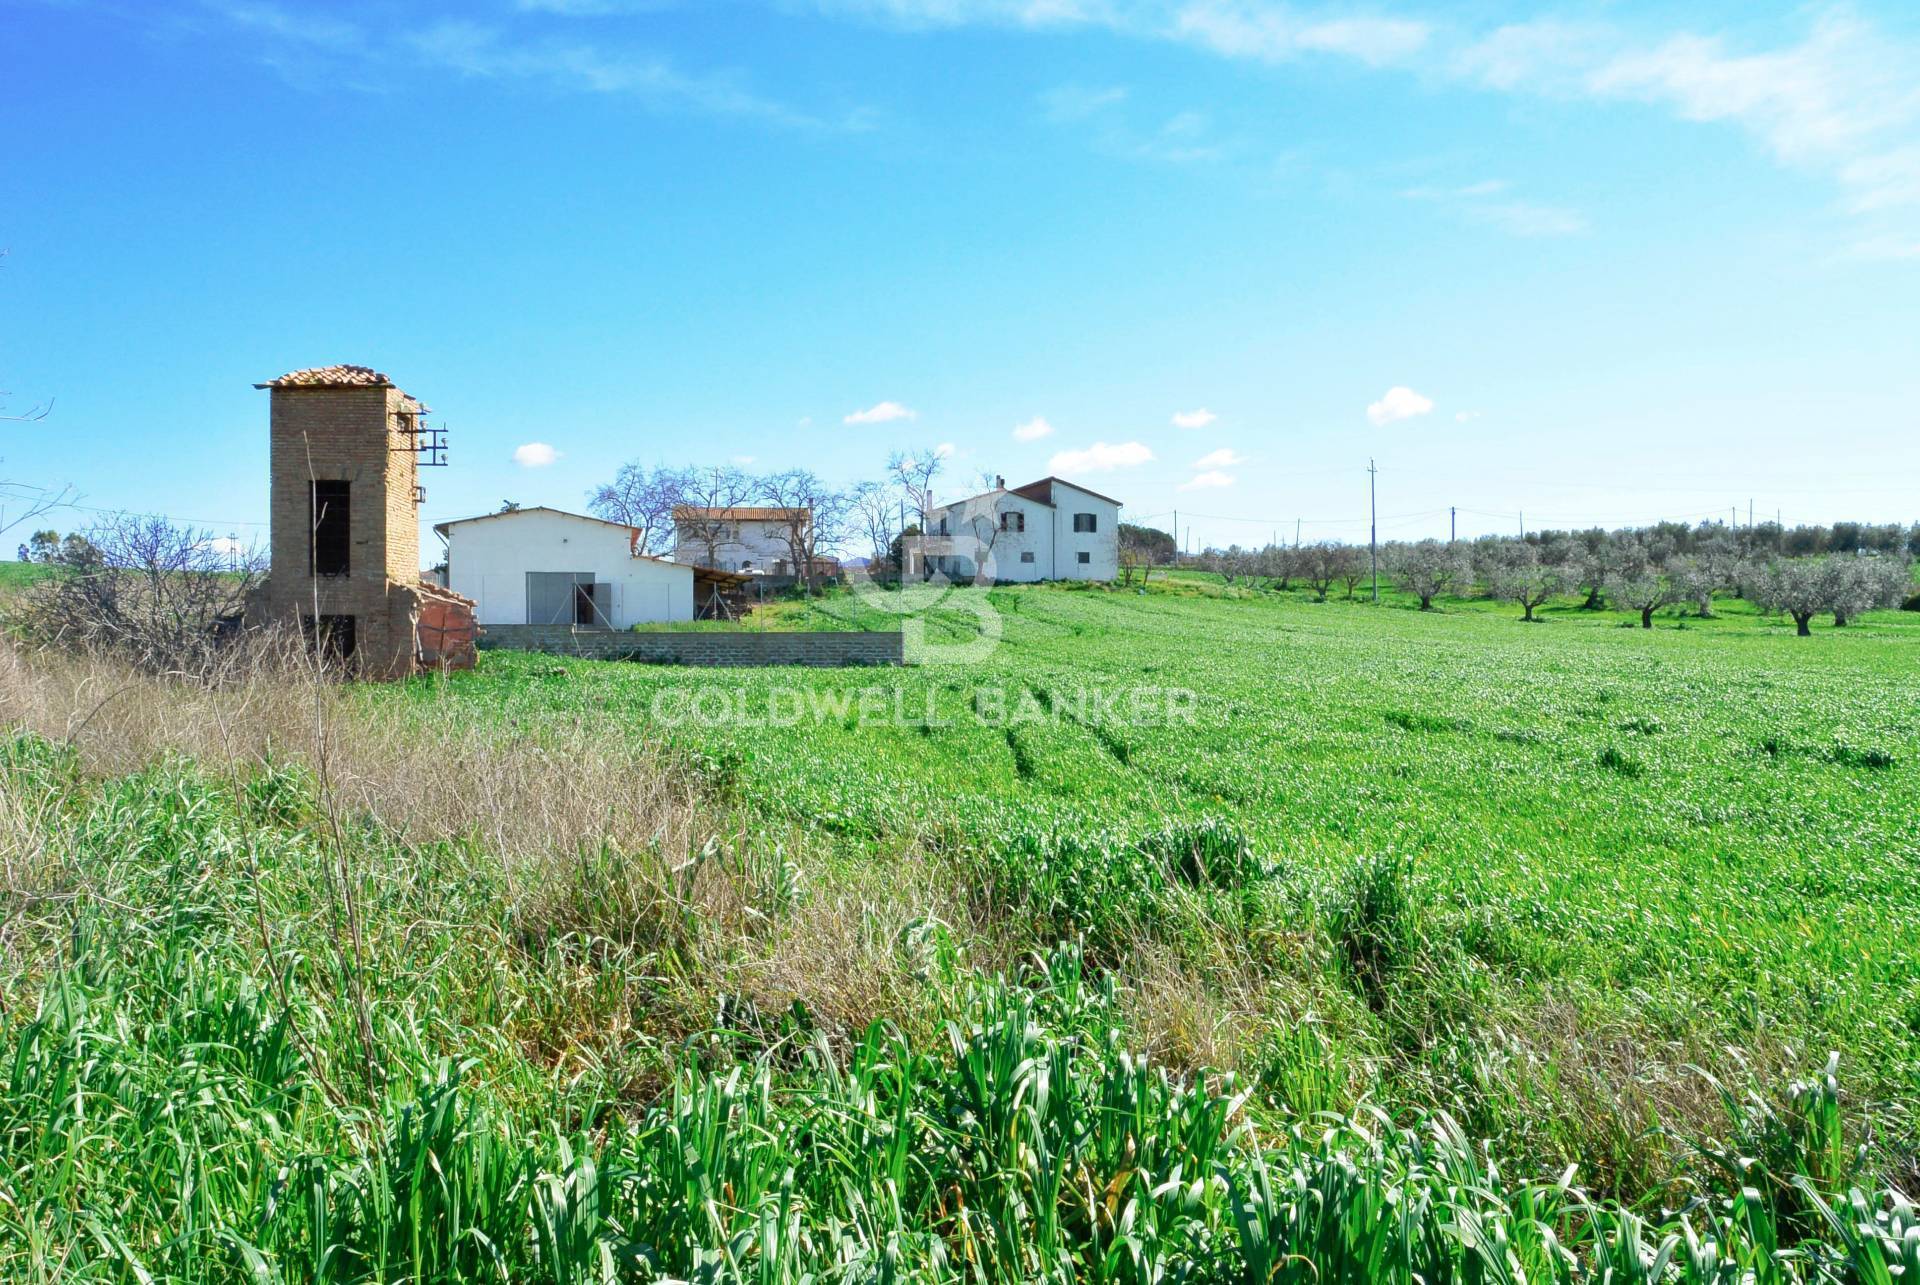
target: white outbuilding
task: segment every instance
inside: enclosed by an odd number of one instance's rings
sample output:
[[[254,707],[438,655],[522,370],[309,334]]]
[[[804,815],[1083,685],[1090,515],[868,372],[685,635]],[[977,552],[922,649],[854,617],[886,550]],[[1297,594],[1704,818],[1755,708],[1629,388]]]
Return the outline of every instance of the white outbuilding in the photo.
[[[538,505],[441,523],[433,528],[447,543],[447,586],[475,601],[480,626],[533,624],[625,629],[640,623],[692,620],[694,616],[694,567],[637,552],[640,534],[634,527]]]

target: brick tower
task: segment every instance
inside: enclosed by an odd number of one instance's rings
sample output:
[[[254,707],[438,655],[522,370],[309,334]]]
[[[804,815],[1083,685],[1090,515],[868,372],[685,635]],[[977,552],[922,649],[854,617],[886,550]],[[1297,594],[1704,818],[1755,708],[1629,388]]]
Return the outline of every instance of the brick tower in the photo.
[[[423,606],[437,619],[456,596],[421,583],[418,470],[423,458],[436,463],[441,452],[436,435],[419,424],[426,407],[394,385],[386,375],[364,366],[336,365],[291,372],[255,387],[270,390],[270,570],[254,613],[266,622],[294,624],[365,678],[398,678],[413,672],[421,661],[441,659],[420,643]]]

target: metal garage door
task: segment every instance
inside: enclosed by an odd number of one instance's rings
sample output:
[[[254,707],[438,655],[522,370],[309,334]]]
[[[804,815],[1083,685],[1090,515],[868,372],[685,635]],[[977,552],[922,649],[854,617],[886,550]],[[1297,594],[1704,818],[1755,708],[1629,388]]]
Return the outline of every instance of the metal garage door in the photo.
[[[595,583],[593,573],[557,572],[527,572],[526,576],[528,613],[527,623],[534,624],[612,627],[611,584]]]

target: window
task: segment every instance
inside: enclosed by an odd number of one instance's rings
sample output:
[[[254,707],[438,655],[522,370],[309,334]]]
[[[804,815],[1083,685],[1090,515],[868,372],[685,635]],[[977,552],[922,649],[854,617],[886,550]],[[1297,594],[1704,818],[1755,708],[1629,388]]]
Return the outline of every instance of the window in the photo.
[[[1091,558],[1090,552],[1086,551],[1080,551],[1077,555],[1077,562],[1080,564],[1090,564]]]
[[[1073,529],[1075,533],[1093,533],[1097,531],[1097,515],[1092,513],[1076,513],[1074,517]]]
[[[941,536],[945,536],[949,535],[948,520],[946,516],[942,516],[939,522],[937,534]]]
[[[330,663],[343,663],[352,659],[356,649],[356,618],[351,615],[323,615],[319,617],[303,616],[302,623],[308,644]]]
[[[334,480],[311,482],[310,497],[310,554],[311,574],[318,576],[347,576],[350,571],[350,525],[349,482]]]
[[[1020,555],[1020,562],[1029,564],[1035,562],[1035,554],[1031,551],[1023,551]]]
[[[1000,530],[1004,532],[1023,533],[1025,529],[1025,513],[1016,511],[1010,511],[1000,514]]]

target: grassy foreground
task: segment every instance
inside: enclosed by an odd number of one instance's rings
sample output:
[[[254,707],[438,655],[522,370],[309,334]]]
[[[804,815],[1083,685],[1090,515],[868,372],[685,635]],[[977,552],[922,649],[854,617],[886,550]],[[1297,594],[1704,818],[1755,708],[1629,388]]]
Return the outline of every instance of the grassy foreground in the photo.
[[[1914,639],[1895,616],[1797,643],[1748,616],[1647,634],[1576,616],[1537,628],[1464,608],[1439,617],[1243,597],[996,592],[1009,628],[993,657],[957,670],[710,673],[497,655],[455,680],[357,692],[281,682],[216,694],[7,655],[1,677],[0,809],[0,1280],[318,1280],[1877,1281],[1920,1278],[1920,1227],[1907,1200],[1913,1048]],[[879,683],[935,719],[865,724],[838,710],[791,726],[657,719],[653,692],[784,685],[822,694]],[[1009,685],[1060,711],[1069,686],[1108,676],[1194,688],[1196,719],[1166,727],[977,719],[980,688]]]
[[[964,665],[889,671],[701,671],[498,655],[450,684],[379,693],[382,704],[459,710],[476,724],[537,728],[587,723],[606,739],[664,740],[712,797],[779,817],[846,861],[883,866],[912,849],[959,873],[962,897],[930,909],[980,956],[1000,960],[1076,937],[1127,981],[1136,1041],[1180,1068],[1232,1068],[1283,1112],[1444,1109],[1534,1173],[1578,1165],[1584,1181],[1625,1199],[1660,1190],[1698,1157],[1671,1137],[1718,1128],[1720,1099],[1699,1068],[1730,1084],[1781,1085],[1836,1051],[1873,1114],[1871,1166],[1887,1175],[1914,1175],[1920,1079],[1920,616],[1891,612],[1807,639],[1733,601],[1714,620],[1669,616],[1648,632],[1629,617],[1561,608],[1527,626],[1509,608],[1459,602],[1439,614],[1178,585],[1146,595],[1040,588],[986,594],[1004,632],[992,654]],[[1168,689],[1193,692],[1190,720],[1141,720],[1098,697]],[[957,636],[976,619],[948,604],[935,621]]]

